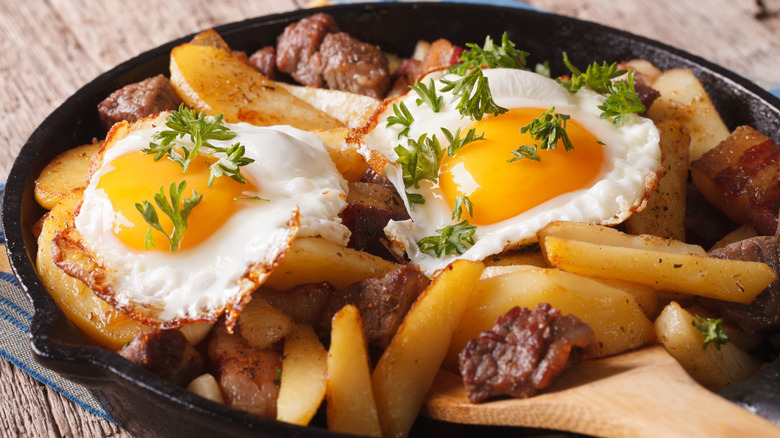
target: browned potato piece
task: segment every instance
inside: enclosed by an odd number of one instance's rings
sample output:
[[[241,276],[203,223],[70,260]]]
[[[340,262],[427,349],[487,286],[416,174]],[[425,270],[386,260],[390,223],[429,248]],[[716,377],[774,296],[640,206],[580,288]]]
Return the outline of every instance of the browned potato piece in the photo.
[[[326,389],[327,367],[327,353],[309,324],[299,324],[285,339],[284,354],[277,406],[277,420],[302,425],[307,425],[316,412],[324,397]]]
[[[65,151],[57,156],[45,166],[35,183],[34,193],[36,201],[44,208],[51,209],[74,189],[86,187],[86,173],[90,166],[90,160],[100,149],[102,142],[95,142],[84,145]]]
[[[238,324],[240,328],[241,334],[248,342],[250,346],[259,349],[263,349],[268,347],[289,334],[295,327],[294,321],[284,313],[269,304],[261,296],[253,295],[252,299],[242,310],[238,317]]]
[[[664,176],[660,179],[657,191],[649,197],[645,209],[629,217],[625,223],[629,234],[647,234],[675,239],[681,241],[685,241],[685,228],[684,224],[686,203],[686,195],[688,175],[688,158],[690,138],[682,129],[678,121],[664,121],[657,124],[660,136],[660,145],[663,156],[662,165],[665,172]]]
[[[203,111],[210,115],[223,114],[226,122],[246,122],[260,126],[275,125],[289,125],[305,130],[313,131],[330,129],[344,125],[341,122],[297,98],[281,87],[235,56],[227,45],[215,31],[208,30],[195,37],[192,42],[175,47],[171,52],[170,63],[171,81],[174,88],[184,102],[197,111]]]
[[[51,251],[51,241],[57,233],[64,229],[67,223],[72,223],[74,210],[83,193],[83,189],[77,189],[62,199],[45,219],[38,241],[38,250],[36,264],[39,275],[43,284],[71,322],[102,346],[114,350],[119,350],[139,332],[147,329],[143,325],[121,314],[103,300],[96,296],[90,288],[80,281],[68,275],[54,264]]]

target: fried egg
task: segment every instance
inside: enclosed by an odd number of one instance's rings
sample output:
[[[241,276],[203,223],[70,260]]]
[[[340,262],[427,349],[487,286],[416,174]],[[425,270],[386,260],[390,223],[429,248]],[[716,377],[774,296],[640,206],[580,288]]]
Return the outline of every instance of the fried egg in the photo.
[[[620,223],[643,206],[657,184],[661,157],[658,132],[651,120],[632,114],[627,116],[622,126],[616,126],[610,119],[602,119],[599,107],[605,97],[586,88],[573,95],[554,80],[529,71],[501,68],[484,70],[494,101],[510,111],[497,116],[487,115],[478,121],[460,116],[451,92],[442,92],[441,71],[420,80],[427,85],[432,78],[438,94],[443,97],[442,107],[437,113],[427,104],[419,102],[420,97],[414,90],[389,102],[357,139],[359,149],[374,169],[383,173],[401,194],[421,195],[425,203],[411,206],[407,197],[403,195],[411,220],[391,221],[384,230],[391,242],[404,250],[412,262],[431,275],[458,258],[480,260],[509,248],[535,242],[537,230],[554,220],[579,221],[607,225]],[[443,151],[438,181],[422,180],[419,188],[405,186],[395,147],[424,134],[429,138],[435,135]],[[509,162],[518,146],[535,144],[529,134],[521,134],[519,129],[553,106],[554,112],[568,115],[567,132],[575,148],[568,152],[559,144],[556,149],[538,150],[539,161],[524,159]],[[461,254],[437,255],[421,251],[418,241],[465,219],[476,228],[473,245]],[[485,139],[469,143],[451,157],[446,152],[448,144],[442,128],[454,134],[459,128],[462,139],[471,127]],[[404,102],[414,119],[408,128],[408,138],[400,135],[405,125],[386,123],[393,113],[393,105]],[[466,195],[473,205],[473,216],[464,209],[461,217],[452,219],[456,198]],[[457,76],[448,73],[444,80],[458,80]]]
[[[209,167],[219,156],[200,155],[191,162],[184,175],[181,166],[166,158],[157,161],[140,150],[148,147],[155,134],[164,128],[160,117],[153,128],[131,130],[105,150],[101,164],[92,175],[75,219],[75,226],[85,250],[109,274],[101,286],[101,296],[119,309],[146,323],[170,327],[193,321],[214,320],[225,312],[234,318],[256,287],[263,282],[287,250],[295,236],[318,236],[346,245],[350,232],[341,224],[338,214],[346,205],[347,184],[336,169],[320,139],[314,134],[286,126],[258,127],[244,123],[225,125],[237,134],[232,140],[211,140],[215,147],[228,147],[238,142],[246,148],[245,156],[255,161],[241,168],[244,184],[225,176],[219,177],[208,187]],[[164,233],[152,231],[153,245],[147,245],[146,236],[151,228],[134,204],[147,200],[155,206],[154,195],[162,190],[167,197],[170,184],[187,181],[182,200],[201,193],[201,202],[192,209],[178,250],[172,251]],[[172,231],[172,223],[157,207],[160,223],[168,234]],[[179,140],[192,148],[189,136]]]

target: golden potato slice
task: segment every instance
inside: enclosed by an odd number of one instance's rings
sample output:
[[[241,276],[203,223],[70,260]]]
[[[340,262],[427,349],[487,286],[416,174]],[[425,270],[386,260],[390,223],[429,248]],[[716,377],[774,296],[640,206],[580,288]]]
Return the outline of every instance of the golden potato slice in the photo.
[[[58,155],[46,165],[35,182],[34,195],[36,200],[42,207],[50,210],[63,198],[75,189],[87,187],[86,174],[90,166],[90,160],[100,149],[102,142],[95,142],[83,145],[66,151]]]
[[[343,288],[353,283],[371,277],[383,275],[399,266],[398,265],[368,253],[344,247],[324,239],[323,238],[297,238],[286,255],[265,283],[265,286],[279,290],[286,290],[302,284],[329,282],[337,289]]]
[[[255,294],[249,302],[242,310],[238,317],[238,323],[242,337],[244,337],[251,346],[258,349],[264,349],[285,337],[295,328],[295,323],[289,316],[269,304],[261,297]]]
[[[713,345],[709,345],[704,349],[704,336],[692,323],[694,316],[684,309],[675,301],[665,307],[655,322],[658,338],[670,354],[678,360],[683,367],[693,378],[706,387],[715,390],[733,382],[743,379],[757,369],[761,362],[749,355],[734,344],[730,342],[717,348]]]
[[[209,374],[204,374],[192,380],[186,389],[189,391],[207,399],[223,404],[225,403],[219,385],[213,375]]]
[[[309,324],[300,324],[285,338],[284,355],[279,392],[277,403],[277,420],[302,425],[307,425],[316,412],[324,397],[326,389],[327,363],[327,353]]]
[[[94,293],[90,288],[80,281],[68,275],[54,264],[51,251],[51,242],[56,234],[66,228],[67,224],[73,222],[74,209],[83,194],[83,189],[77,189],[66,196],[53,208],[45,220],[38,241],[38,249],[36,263],[37,269],[42,282],[53,298],[71,322],[88,336],[104,347],[114,350],[119,350],[139,332],[148,328],[121,314]]]
[[[758,235],[757,231],[750,225],[742,225],[728,234],[722,238],[712,246],[711,250],[722,248],[736,242],[750,238],[755,237]]]
[[[192,42],[175,47],[171,53],[170,62],[171,82],[177,93],[188,106],[211,115],[223,114],[226,122],[246,122],[260,126],[277,125],[289,125],[308,131],[332,129],[343,125],[341,122],[297,98],[281,87],[235,56],[215,31],[208,30],[194,38]]]
[[[688,158],[690,138],[682,129],[678,121],[664,121],[656,125],[660,135],[660,145],[663,156],[662,163],[665,173],[659,182],[658,189],[648,199],[646,207],[641,211],[630,216],[625,222],[628,232],[632,234],[647,234],[675,239],[679,241],[685,241],[685,227],[684,222],[686,211],[686,196],[688,176]]]
[[[407,435],[422,405],[424,399],[446,355],[450,339],[471,298],[474,287],[484,268],[483,263],[464,260],[457,260],[443,270],[416,301],[379,361],[372,375],[372,384],[384,437],[403,437]]]
[[[294,85],[281,82],[275,82],[276,86],[283,88],[292,95],[336,119],[346,126],[352,128],[362,127],[380,106],[381,101],[372,97],[343,91]]]
[[[597,278],[615,278],[647,285],[657,290],[671,291],[715,298],[738,303],[749,303],[777,277],[770,267],[763,263],[734,260],[727,260],[698,255],[669,253],[656,250],[649,250],[578,241],[548,235],[541,243],[543,251],[550,262],[555,266],[570,272]]]
[[[347,304],[332,319],[331,341],[327,361],[328,376],[326,393],[327,405],[327,421],[328,429],[336,432],[367,436],[381,436],[381,429],[376,405],[371,385],[370,365],[362,320],[356,307]]]
[[[730,134],[728,130],[701,83],[689,69],[672,69],[664,72],[653,82],[653,88],[660,92],[660,97],[656,99],[647,112],[648,117],[657,123],[664,120],[675,120],[679,122],[690,137],[689,158],[691,162],[699,158],[706,152],[716,146]]]
[[[453,336],[446,360],[446,369],[458,371],[458,356],[469,340],[475,338],[482,332],[492,328],[497,318],[516,306],[534,309],[538,303],[547,303],[567,314],[573,314],[592,327],[599,347],[587,353],[591,356],[600,357],[612,355],[650,343],[655,340],[655,332],[652,324],[629,294],[623,291],[588,278],[551,268],[538,268],[529,266],[507,274],[480,280],[477,284],[471,300]]]

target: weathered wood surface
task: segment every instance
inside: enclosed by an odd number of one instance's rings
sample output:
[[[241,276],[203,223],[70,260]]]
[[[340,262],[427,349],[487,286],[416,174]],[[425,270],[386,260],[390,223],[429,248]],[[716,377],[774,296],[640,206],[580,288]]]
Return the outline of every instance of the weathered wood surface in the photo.
[[[0,180],[4,180],[22,144],[39,123],[71,94],[100,73],[129,58],[170,40],[211,26],[266,14],[296,9],[308,3],[304,0],[224,0],[217,2],[202,0],[135,1],[111,0],[96,2],[85,0],[30,0],[24,1],[0,1],[0,101]],[[596,21],[670,44],[739,72],[766,87],[780,87],[780,0],[624,0],[617,2],[610,0],[528,0],[535,7],[587,20]],[[102,436],[125,437],[130,435],[114,425],[86,412],[54,391],[42,385],[6,361],[0,359],[0,435],[46,437]]]

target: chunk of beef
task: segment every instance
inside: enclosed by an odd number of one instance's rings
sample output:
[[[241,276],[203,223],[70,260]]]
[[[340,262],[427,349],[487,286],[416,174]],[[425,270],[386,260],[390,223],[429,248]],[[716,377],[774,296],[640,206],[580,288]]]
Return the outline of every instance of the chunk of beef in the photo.
[[[266,46],[253,53],[248,59],[248,63],[254,67],[269,79],[275,79],[277,71],[276,68],[276,52],[274,46]]]
[[[323,83],[322,72],[324,65],[319,50],[321,44],[327,34],[340,31],[332,17],[324,13],[318,13],[287,26],[277,41],[276,54],[276,66],[280,72],[288,73],[298,82],[311,87],[322,87]]]
[[[275,419],[277,410],[277,402],[279,390],[279,372],[282,366],[282,356],[279,352],[269,349],[260,350],[252,347],[246,341],[238,332],[229,334],[223,322],[218,322],[214,328],[208,346],[208,357],[225,401],[228,406],[268,418]]]
[[[403,203],[395,190],[381,184],[361,182],[349,183],[349,190],[346,201],[348,205],[340,214],[343,223],[351,232],[348,247],[364,251],[393,261],[396,259],[384,243],[386,239],[384,229],[389,220],[407,220],[409,216]]]
[[[751,304],[741,304],[706,298],[699,298],[700,302],[707,307],[717,310],[725,320],[733,322],[749,333],[770,333],[780,330],[780,280],[776,280],[757,296]],[[768,264],[780,276],[780,236],[758,236],[734,243],[722,248],[710,251],[709,256],[725,259],[756,261]]]
[[[403,265],[382,277],[370,278],[352,285],[336,293],[329,301],[325,308],[319,325],[329,332],[332,318],[344,305],[351,304],[357,307],[363,321],[367,340],[372,346],[386,347],[396,332],[406,314],[416,299],[429,284],[430,280],[416,268],[409,266]]]
[[[150,371],[165,380],[179,386],[185,386],[196,377],[202,373],[204,363],[202,357],[189,342],[181,331],[174,329],[153,329],[138,334],[129,344],[119,351],[119,354],[139,366]]]
[[[646,85],[639,83],[635,83],[635,90],[640,101],[644,105],[646,109],[649,109],[652,104],[660,95],[658,91]]]
[[[320,45],[320,52],[323,65],[322,75],[329,89],[341,90],[368,96],[379,99],[383,99],[390,85],[390,78],[388,62],[386,57],[379,47],[358,40],[343,32],[327,34]]]
[[[98,105],[98,112],[102,123],[108,129],[115,123],[122,121],[134,122],[142,118],[154,115],[162,111],[177,109],[182,102],[172,86],[169,79],[161,74],[137,83],[129,84],[115,91]]]
[[[780,211],[780,149],[774,141],[748,126],[739,126],[730,136],[700,158],[691,163],[691,176],[694,183],[701,191],[708,201],[738,223],[752,225],[760,235],[774,235],[778,226],[778,211]]]
[[[533,396],[537,391],[550,385],[553,378],[570,365],[579,361],[586,350],[595,344],[595,336],[590,326],[571,315],[563,316],[560,311],[547,304],[540,304],[533,310],[515,307],[497,319],[495,326],[469,342],[459,356],[460,368],[469,400],[475,403],[494,397],[506,395],[521,398]]]
[[[409,86],[415,83],[419,78],[428,73],[440,69],[445,68],[458,63],[463,51],[462,47],[452,45],[451,42],[445,39],[439,39],[430,44],[429,49],[423,58],[419,60],[415,59],[406,59],[402,61],[400,66],[393,76],[394,77],[392,87],[388,93],[388,97],[403,94],[409,91]]]

